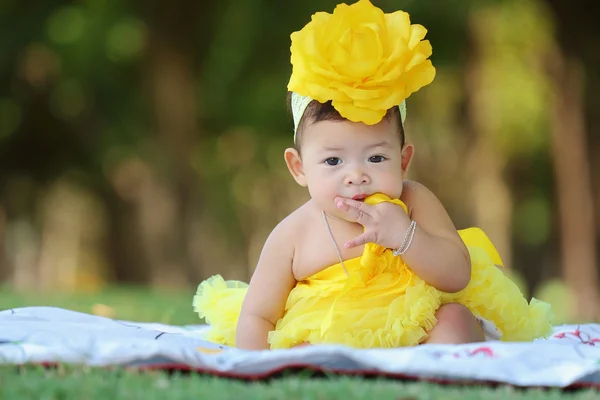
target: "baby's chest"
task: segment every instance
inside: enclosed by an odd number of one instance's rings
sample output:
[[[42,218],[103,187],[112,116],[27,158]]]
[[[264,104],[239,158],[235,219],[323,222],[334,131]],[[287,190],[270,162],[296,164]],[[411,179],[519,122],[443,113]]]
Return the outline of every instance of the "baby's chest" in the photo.
[[[337,264],[341,261],[333,241],[327,234],[314,233],[303,238],[296,246],[293,262],[293,267],[294,275],[297,280],[301,280],[317,273],[332,265]],[[359,257],[363,251],[363,246],[351,249],[344,249],[344,242],[352,238],[351,237],[336,241],[342,260]]]

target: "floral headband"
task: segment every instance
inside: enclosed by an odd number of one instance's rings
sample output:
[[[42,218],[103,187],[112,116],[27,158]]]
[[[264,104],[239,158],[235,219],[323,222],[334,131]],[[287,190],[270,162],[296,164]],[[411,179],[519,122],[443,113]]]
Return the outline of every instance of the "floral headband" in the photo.
[[[371,125],[379,123],[391,107],[398,105],[403,123],[406,117],[406,98],[433,81],[436,71],[429,59],[433,51],[429,40],[423,40],[427,32],[423,26],[411,23],[409,14],[401,10],[387,15],[368,0],[360,0],[350,6],[343,4],[337,5],[332,14],[317,12],[303,29],[291,35],[291,52],[292,74],[287,88],[292,92],[292,111],[294,122],[294,135],[309,103],[314,100],[324,103],[331,100],[334,108],[346,119]]]

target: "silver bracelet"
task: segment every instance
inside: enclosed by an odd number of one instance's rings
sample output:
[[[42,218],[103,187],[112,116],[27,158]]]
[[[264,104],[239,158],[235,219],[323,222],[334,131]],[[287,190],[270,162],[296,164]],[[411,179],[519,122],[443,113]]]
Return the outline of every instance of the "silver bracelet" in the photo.
[[[416,230],[416,222],[413,220],[409,226],[409,227],[405,235],[404,241],[403,242],[399,248],[393,251],[393,255],[395,256],[399,256],[404,254],[410,247],[412,243]]]

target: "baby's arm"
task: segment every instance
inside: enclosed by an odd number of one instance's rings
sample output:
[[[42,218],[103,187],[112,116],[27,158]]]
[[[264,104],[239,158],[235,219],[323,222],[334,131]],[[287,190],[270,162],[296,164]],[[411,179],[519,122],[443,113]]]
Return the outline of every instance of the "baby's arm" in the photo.
[[[296,283],[292,270],[292,263],[294,248],[290,227],[288,221],[284,220],[272,232],[266,241],[261,254],[255,271],[252,277],[242,308],[236,331],[236,347],[243,349],[254,350],[270,349],[267,341],[268,333],[274,329],[277,322],[283,315],[288,295]]]
[[[470,256],[466,247],[444,207],[433,193],[423,185],[412,181],[405,181],[402,199],[409,207],[411,211],[411,219],[417,222],[417,228],[411,246],[402,257],[415,273],[426,282],[442,291],[449,292],[456,292],[461,290],[469,283],[471,270]]]

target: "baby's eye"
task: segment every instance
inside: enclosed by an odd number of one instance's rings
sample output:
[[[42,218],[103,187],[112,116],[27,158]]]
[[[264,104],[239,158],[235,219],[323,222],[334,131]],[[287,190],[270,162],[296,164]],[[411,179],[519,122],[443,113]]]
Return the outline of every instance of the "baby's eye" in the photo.
[[[386,157],[379,155],[375,155],[377,156],[372,156],[369,158],[369,162],[376,163],[380,163],[387,159],[386,158]]]
[[[342,159],[335,157],[331,157],[324,160],[324,162],[328,165],[333,166],[341,164]]]

